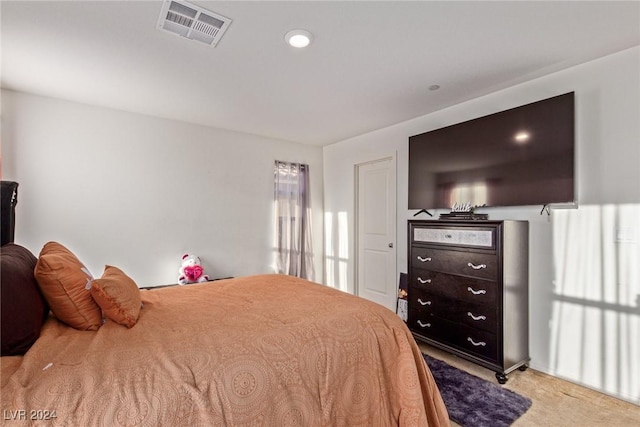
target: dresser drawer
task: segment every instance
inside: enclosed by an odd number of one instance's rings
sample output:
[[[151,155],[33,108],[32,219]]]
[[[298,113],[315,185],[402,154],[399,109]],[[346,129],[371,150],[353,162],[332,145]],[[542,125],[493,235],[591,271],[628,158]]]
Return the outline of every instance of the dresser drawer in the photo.
[[[412,241],[416,242],[463,247],[474,247],[495,249],[496,245],[496,229],[493,227],[448,227],[432,226],[430,227],[417,227],[413,229],[413,237]]]
[[[453,339],[455,345],[466,352],[472,354],[488,359],[493,362],[498,361],[498,342],[496,334],[490,333],[479,329],[461,326]]]
[[[408,320],[407,322],[410,330],[423,336],[434,339],[447,341],[447,336],[449,339],[454,335],[452,332],[450,323],[443,319],[433,316],[428,313],[410,309],[408,315]]]
[[[412,268],[410,275],[410,279],[409,286],[414,289],[423,289],[439,295],[469,303],[490,305],[495,307],[498,291],[496,282],[488,280],[484,280],[442,273],[434,271]]]
[[[453,322],[434,316],[429,316],[424,313],[412,312],[410,309],[408,319],[408,324],[411,331],[424,337],[433,339],[443,344],[457,348],[467,353],[475,355],[496,362],[498,354],[498,344],[496,334],[479,329],[470,327]]]
[[[412,251],[411,267],[413,267],[448,273],[488,279],[497,280],[499,266],[497,255],[475,252],[447,250],[443,250],[413,246]]]
[[[425,320],[435,316],[468,326],[478,328],[486,331],[495,333],[498,327],[497,316],[497,309],[493,306],[466,303],[460,301],[439,296],[422,289],[411,288],[409,294],[409,310]]]

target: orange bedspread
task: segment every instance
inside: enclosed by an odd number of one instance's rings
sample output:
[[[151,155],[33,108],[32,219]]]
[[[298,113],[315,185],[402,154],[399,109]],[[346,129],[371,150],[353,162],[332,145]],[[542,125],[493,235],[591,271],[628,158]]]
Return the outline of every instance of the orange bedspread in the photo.
[[[38,425],[99,426],[288,426],[388,426],[401,425],[432,426],[449,425],[447,413],[434,381],[411,334],[398,316],[383,307],[340,291],[288,276],[262,275],[192,285],[141,291],[144,306],[137,324],[131,330],[108,320],[97,332],[77,331],[51,318],[46,323],[39,339],[23,358],[3,358],[1,401],[3,424],[29,425],[22,418]]]

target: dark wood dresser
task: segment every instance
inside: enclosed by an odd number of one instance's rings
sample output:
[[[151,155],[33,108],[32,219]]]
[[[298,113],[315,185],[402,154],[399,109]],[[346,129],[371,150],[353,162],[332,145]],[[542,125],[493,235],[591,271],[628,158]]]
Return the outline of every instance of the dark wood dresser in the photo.
[[[507,380],[507,374],[516,369],[525,370],[529,361],[528,330],[528,221],[440,220],[435,221],[409,220],[408,225],[408,267],[409,271],[408,300],[408,326],[417,339],[460,356],[495,371],[497,380],[503,385]]]

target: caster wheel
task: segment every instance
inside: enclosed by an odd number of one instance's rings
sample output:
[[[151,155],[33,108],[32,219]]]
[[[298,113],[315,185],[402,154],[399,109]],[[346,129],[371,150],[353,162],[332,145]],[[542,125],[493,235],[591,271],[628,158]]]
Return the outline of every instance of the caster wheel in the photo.
[[[499,383],[503,385],[504,384],[507,382],[508,378],[504,373],[496,373],[495,376]]]
[[[523,372],[527,370],[528,369],[528,365],[525,364],[525,365],[520,366],[518,369],[518,370]]]

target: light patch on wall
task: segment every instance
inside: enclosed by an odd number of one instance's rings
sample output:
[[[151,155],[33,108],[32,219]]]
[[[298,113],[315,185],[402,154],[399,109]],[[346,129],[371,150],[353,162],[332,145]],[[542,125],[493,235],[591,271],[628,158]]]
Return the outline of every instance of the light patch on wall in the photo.
[[[640,204],[596,205],[583,206],[575,210],[552,211],[553,228],[555,276],[551,325],[550,366],[554,374],[588,386],[597,388],[635,403],[640,402],[640,368],[637,362],[640,358],[640,247],[631,237],[634,230],[640,229]]]
[[[335,215],[331,212],[325,212],[325,280],[327,285],[341,290],[347,292],[348,290],[348,267],[349,263],[348,224],[348,217],[346,212],[339,212]]]

